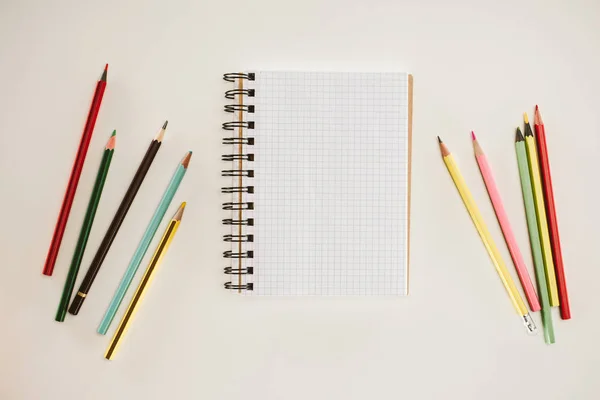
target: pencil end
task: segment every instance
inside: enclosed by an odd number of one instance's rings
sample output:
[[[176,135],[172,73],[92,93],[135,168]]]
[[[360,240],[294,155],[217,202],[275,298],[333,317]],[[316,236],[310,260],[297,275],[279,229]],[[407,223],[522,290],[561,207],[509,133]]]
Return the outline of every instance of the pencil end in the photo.
[[[105,150],[114,150],[116,143],[116,130],[114,130],[111,135],[105,147]]]
[[[518,142],[524,141],[524,138],[521,130],[518,126],[516,129],[516,132],[515,141]]]
[[[541,114],[539,110],[538,105],[536,105],[534,116],[534,121],[535,125],[542,125],[543,123],[542,119],[541,118]]]
[[[187,203],[186,202],[182,202],[179,208],[173,218],[173,219],[177,221],[181,221],[183,214],[184,211]]]
[[[444,157],[450,154],[450,153],[446,146],[443,142],[439,136],[437,137],[438,139],[439,145],[442,156]]]
[[[527,330],[528,334],[532,335],[536,335],[537,333],[537,328],[534,322],[534,321],[529,313],[525,314],[527,315],[522,316],[524,324]]]
[[[156,136],[154,140],[155,140],[159,142],[163,142],[162,141],[164,138],[165,133],[167,125],[168,125],[168,121],[165,121],[165,122],[159,132]]]
[[[182,166],[187,169],[192,155],[192,151],[188,151],[184,157],[181,163]]]

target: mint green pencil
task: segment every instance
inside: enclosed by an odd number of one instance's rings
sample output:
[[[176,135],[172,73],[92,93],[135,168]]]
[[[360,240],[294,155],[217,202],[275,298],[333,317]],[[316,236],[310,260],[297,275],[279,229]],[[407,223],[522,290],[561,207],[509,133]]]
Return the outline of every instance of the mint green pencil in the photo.
[[[160,202],[129,264],[98,328],[97,332],[103,335],[107,332],[121,303],[154,236],[175,194],[187,170],[191,158],[192,152],[188,151],[178,166],[169,184],[166,189]]]
[[[530,242],[537,280],[538,292],[541,302],[541,312],[544,332],[544,336],[546,343],[551,344],[555,342],[554,332],[552,323],[551,308],[545,274],[541,244],[539,232],[537,225],[536,211],[534,202],[532,185],[529,173],[529,167],[524,138],[520,129],[521,128],[517,128],[515,145],[525,210]]]

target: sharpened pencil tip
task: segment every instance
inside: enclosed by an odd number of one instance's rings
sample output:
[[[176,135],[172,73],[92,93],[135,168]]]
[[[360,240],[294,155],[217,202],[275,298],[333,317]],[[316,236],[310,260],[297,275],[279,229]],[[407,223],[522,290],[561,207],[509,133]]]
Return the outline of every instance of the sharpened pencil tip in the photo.
[[[534,124],[537,125],[543,125],[543,120],[542,122],[541,114],[537,105],[536,106],[536,107],[534,115]]]
[[[115,148],[116,142],[116,130],[114,130],[111,135],[105,147],[105,150],[112,150]]]
[[[473,130],[472,132],[471,130],[471,136],[473,141],[477,140],[475,135]]]
[[[165,130],[168,122],[167,120],[163,125],[159,132],[154,139],[155,140],[159,142],[162,142],[163,139],[165,134]]]
[[[449,150],[448,149],[439,136],[438,135],[438,140],[441,153],[443,157],[445,157],[450,154]]]
[[[108,64],[106,64],[102,74],[101,77],[100,81],[105,81],[107,80],[107,76]]]
[[[163,125],[162,129],[166,129],[168,124],[168,120],[166,120]]]
[[[524,141],[524,138],[521,130],[518,126],[516,129],[516,134],[515,141],[517,142]]]
[[[527,113],[523,113],[523,116],[525,124],[528,124],[529,122],[528,116]]]
[[[182,219],[183,213],[187,203],[183,201],[175,214],[173,218],[174,220],[179,221]]]
[[[188,151],[184,157],[181,163],[183,167],[187,169],[192,155],[192,151]]]

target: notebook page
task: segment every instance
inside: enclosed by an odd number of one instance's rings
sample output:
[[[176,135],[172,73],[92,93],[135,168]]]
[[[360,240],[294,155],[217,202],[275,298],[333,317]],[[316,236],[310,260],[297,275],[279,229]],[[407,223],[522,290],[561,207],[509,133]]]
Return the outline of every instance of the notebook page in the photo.
[[[249,82],[247,87],[255,89],[255,97],[250,99],[255,105],[255,130],[249,131],[255,139],[254,183],[254,244],[254,274],[246,278],[254,283],[254,290],[246,293],[251,295],[403,295],[407,293],[408,181],[408,74],[401,73],[257,72],[255,81]]]

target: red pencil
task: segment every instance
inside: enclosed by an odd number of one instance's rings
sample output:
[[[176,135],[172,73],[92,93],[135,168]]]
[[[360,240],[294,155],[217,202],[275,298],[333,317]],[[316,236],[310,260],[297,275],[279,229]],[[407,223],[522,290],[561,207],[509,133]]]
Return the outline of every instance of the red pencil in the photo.
[[[85,126],[83,132],[74,164],[71,173],[66,191],[55,228],[43,271],[44,275],[51,276],[53,272],[58,253],[64,233],[84,163],[89,145],[91,140],[95,124],[100,107],[107,82],[107,73],[108,65],[107,63],[101,77],[97,84],[95,92]]]
[[[537,104],[536,106],[534,123],[539,160],[541,177],[543,188],[546,211],[551,244],[559,296],[561,318],[566,320],[571,318],[569,302],[567,290],[558,228],[550,169],[544,126]]]

